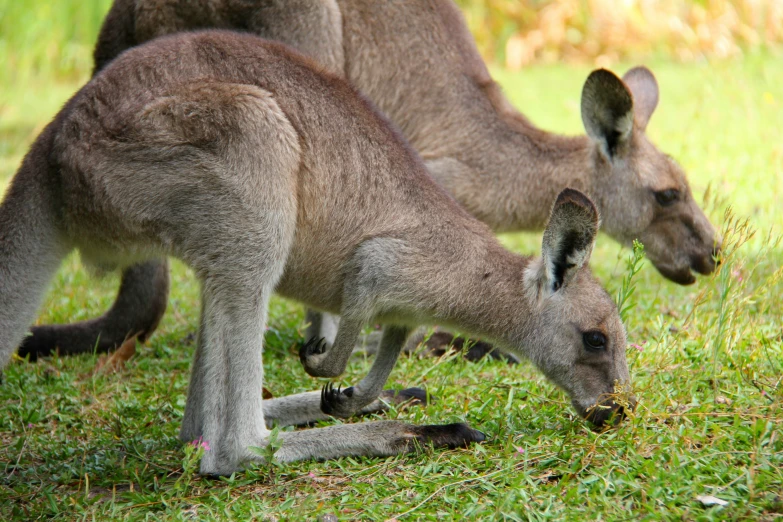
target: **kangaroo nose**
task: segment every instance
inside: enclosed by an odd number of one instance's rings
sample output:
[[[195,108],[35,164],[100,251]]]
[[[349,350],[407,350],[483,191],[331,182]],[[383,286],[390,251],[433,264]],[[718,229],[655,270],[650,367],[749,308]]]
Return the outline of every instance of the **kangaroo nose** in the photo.
[[[720,241],[717,241],[713,247],[713,248],[691,256],[690,263],[691,269],[701,274],[706,275],[712,273],[720,265],[721,245]]]
[[[712,252],[712,256],[715,261],[716,266],[719,266],[721,261],[720,257],[722,250],[722,241],[721,239],[717,239],[713,248]]]
[[[608,423],[613,426],[619,424],[626,416],[625,407],[612,401],[612,402],[598,406],[587,414],[586,419],[588,420],[597,427],[601,428]],[[629,400],[629,406],[632,410],[636,401],[633,400],[633,406]]]

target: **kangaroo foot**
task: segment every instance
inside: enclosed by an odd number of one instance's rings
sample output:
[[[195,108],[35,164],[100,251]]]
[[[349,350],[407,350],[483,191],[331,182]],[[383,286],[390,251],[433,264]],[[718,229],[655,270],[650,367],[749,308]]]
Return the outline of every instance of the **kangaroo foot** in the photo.
[[[412,406],[427,405],[429,401],[434,401],[435,397],[430,397],[428,402],[427,392],[423,388],[414,387],[400,390],[390,389],[384,390],[378,398],[389,404],[393,405],[397,408]]]
[[[413,444],[414,439],[419,445],[425,446],[431,444],[436,447],[446,447],[450,448],[467,447],[471,444],[485,441],[487,437],[483,432],[474,429],[463,423],[455,423],[444,425],[434,425],[410,426],[408,444]]]

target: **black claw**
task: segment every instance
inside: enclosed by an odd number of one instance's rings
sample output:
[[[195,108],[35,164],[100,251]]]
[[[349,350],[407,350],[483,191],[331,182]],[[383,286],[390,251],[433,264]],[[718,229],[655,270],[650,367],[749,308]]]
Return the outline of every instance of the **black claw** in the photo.
[[[341,387],[339,385],[335,390],[333,383],[329,382],[322,388],[320,408],[322,412],[328,415],[334,415],[340,401],[340,397],[342,393]]]
[[[325,338],[319,338],[313,337],[303,344],[300,348],[299,353],[299,357],[302,364],[305,365],[306,360],[309,356],[321,354],[326,351],[326,343]]]

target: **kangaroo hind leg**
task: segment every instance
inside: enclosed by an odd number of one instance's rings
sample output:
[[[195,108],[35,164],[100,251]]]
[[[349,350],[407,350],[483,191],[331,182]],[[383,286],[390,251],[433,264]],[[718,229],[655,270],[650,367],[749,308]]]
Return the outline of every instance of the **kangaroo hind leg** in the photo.
[[[485,441],[486,435],[462,423],[443,425],[427,425],[419,426],[397,421],[377,421],[373,422],[342,425],[291,432],[280,433],[282,445],[275,454],[277,461],[286,462],[308,459],[329,459],[347,456],[374,456],[381,457],[411,452],[422,446],[446,447],[450,448],[465,447],[472,443]]]
[[[264,445],[269,432],[265,425],[261,394],[263,382],[262,347],[268,300],[281,277],[293,242],[297,216],[296,180],[301,159],[297,135],[270,93],[253,86],[206,82],[184,87],[146,108],[144,125],[145,139],[161,143],[162,147],[148,147],[143,172],[127,174],[122,190],[141,190],[150,197],[138,201],[143,207],[137,214],[155,216],[155,240],[193,267],[202,284],[202,319],[180,437],[185,441],[201,437],[211,445],[201,461],[202,474],[228,474],[257,458],[249,448]],[[145,175],[147,170],[155,171],[155,177]]]

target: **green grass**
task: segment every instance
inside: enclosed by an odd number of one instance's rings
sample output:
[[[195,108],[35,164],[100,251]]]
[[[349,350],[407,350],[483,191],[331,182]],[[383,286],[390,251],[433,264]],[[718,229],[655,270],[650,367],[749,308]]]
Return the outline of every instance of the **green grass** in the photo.
[[[390,379],[390,386],[424,386],[440,400],[428,406],[384,416],[419,423],[467,422],[489,435],[488,441],[465,450],[437,451],[385,459],[349,459],[260,468],[219,481],[195,475],[196,455],[177,441],[198,314],[198,287],[189,270],[175,262],[170,306],[158,332],[120,374],[92,375],[98,357],[49,358],[34,365],[15,360],[6,370],[0,393],[0,519],[275,519],[311,519],[331,512],[341,519],[449,519],[465,517],[489,519],[773,519],[783,514],[783,441],[780,381],[783,374],[783,246],[767,238],[781,235],[779,212],[783,202],[782,71],[779,57],[759,54],[744,61],[686,66],[662,62],[651,65],[661,83],[661,103],[648,128],[653,140],[682,163],[699,198],[711,186],[710,213],[715,223],[722,223],[728,246],[739,245],[716,274],[684,289],[663,280],[648,263],[640,270],[626,321],[629,363],[640,405],[636,414],[618,429],[596,434],[570,410],[567,398],[526,363],[512,368],[494,360],[471,364],[455,356],[438,360],[403,357]],[[69,71],[33,71],[5,84],[0,97],[0,188],[11,176],[31,141],[86,76],[89,65]],[[568,133],[580,132],[578,97],[589,67],[533,67],[515,75],[495,70],[511,99],[542,127]],[[267,386],[275,396],[318,388],[322,383],[305,375],[293,353],[301,335],[301,306],[278,299],[273,302],[265,355]],[[73,256],[56,276],[38,321],[66,322],[94,316],[110,306],[118,280],[90,280]],[[620,290],[630,252],[601,237],[590,265],[614,295]],[[535,233],[503,236],[510,249],[538,253],[540,239]],[[367,371],[372,360],[353,360],[342,382],[354,382]],[[713,495],[729,502],[728,507],[702,507],[696,495]],[[744,218],[756,232],[748,240]],[[723,217],[730,204],[736,217]]]

